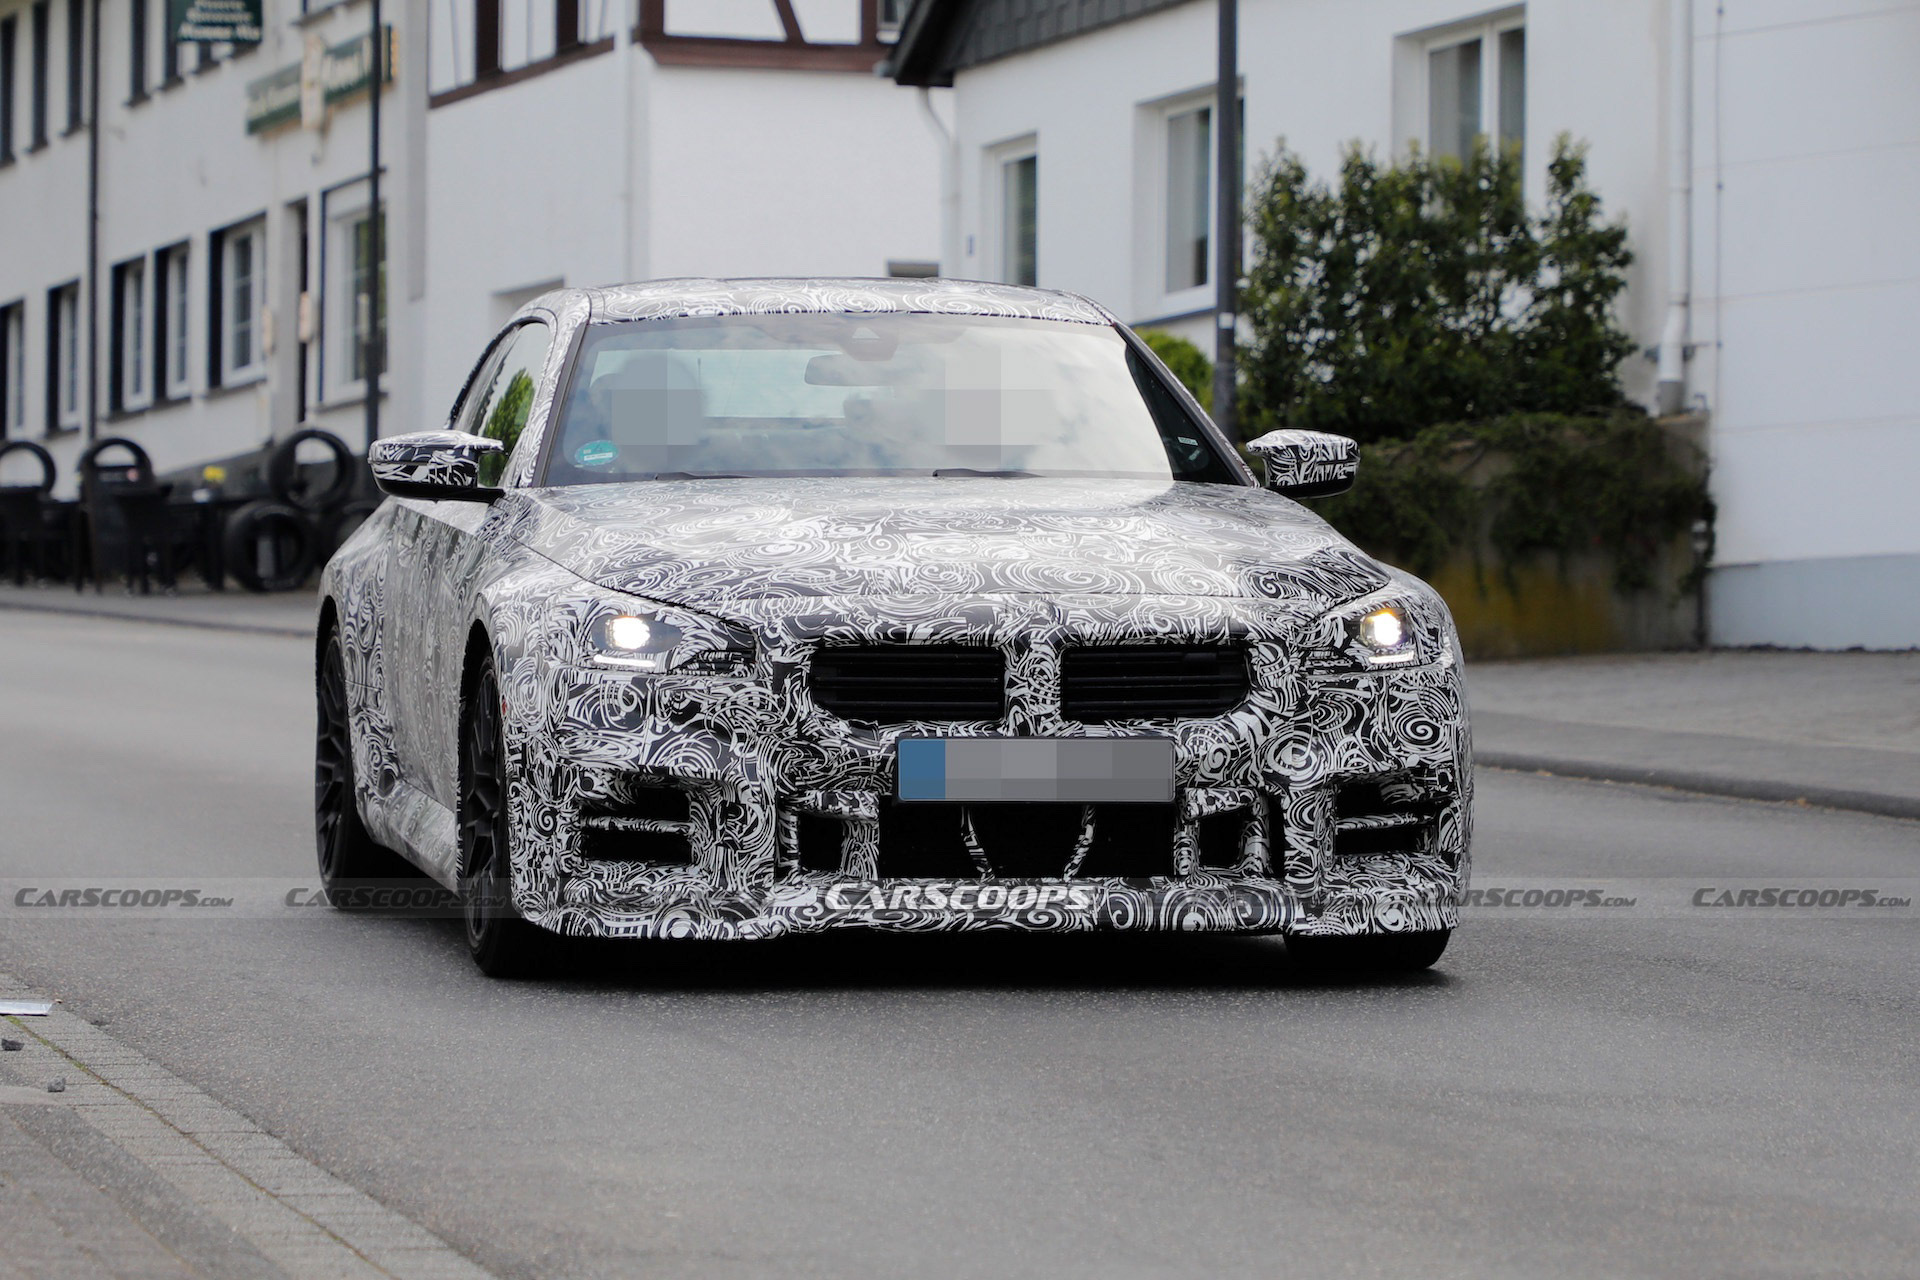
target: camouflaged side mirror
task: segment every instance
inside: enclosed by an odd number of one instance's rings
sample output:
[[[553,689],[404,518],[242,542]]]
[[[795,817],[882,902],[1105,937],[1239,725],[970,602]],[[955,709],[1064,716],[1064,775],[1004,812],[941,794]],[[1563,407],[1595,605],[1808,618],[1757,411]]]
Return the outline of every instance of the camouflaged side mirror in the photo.
[[[1301,430],[1277,430],[1250,441],[1245,448],[1264,462],[1266,487],[1287,497],[1301,499],[1329,496],[1351,489],[1357,472],[1359,446],[1353,439],[1333,434]]]
[[[376,440],[369,451],[369,463],[379,489],[397,497],[431,500],[490,503],[504,494],[502,489],[480,483],[482,459],[505,452],[499,440],[448,430],[410,433]]]

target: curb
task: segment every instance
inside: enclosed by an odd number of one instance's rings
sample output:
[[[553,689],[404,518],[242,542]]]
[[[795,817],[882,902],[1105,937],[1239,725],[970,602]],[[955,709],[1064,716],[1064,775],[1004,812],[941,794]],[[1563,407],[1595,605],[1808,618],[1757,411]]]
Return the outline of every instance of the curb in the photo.
[[[308,639],[314,634],[311,628],[262,623],[165,616],[98,609],[14,599],[0,599],[0,610],[8,609],[77,617],[146,623],[202,629]]]
[[[1475,763],[1497,769],[1658,787],[1739,799],[1801,804],[1920,821],[1920,798],[1760,778],[1744,778],[1717,774],[1495,751],[1475,750]]]

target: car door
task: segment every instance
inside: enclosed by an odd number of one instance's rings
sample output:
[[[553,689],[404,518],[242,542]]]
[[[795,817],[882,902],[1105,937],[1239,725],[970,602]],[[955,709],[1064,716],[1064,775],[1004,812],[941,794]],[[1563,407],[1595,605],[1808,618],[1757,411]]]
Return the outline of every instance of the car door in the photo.
[[[421,737],[417,745],[420,786],[449,809],[456,801],[459,692],[474,594],[486,575],[487,544],[478,534],[495,509],[476,502],[421,503],[421,546],[433,570],[425,575],[417,604],[421,611]],[[483,462],[480,481],[488,486],[502,483],[543,383],[553,342],[553,328],[540,319],[529,319],[508,330],[497,343],[498,357],[490,360],[461,406],[455,428],[501,441],[505,452]]]

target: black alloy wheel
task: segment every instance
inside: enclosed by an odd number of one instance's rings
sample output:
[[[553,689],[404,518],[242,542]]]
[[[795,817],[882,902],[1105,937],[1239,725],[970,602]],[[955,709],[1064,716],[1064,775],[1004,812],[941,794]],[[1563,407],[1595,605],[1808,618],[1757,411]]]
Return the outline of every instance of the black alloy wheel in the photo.
[[[501,694],[490,662],[479,671],[469,696],[464,719],[459,803],[460,891],[468,950],[478,967],[490,977],[526,977],[539,969],[548,952],[545,934],[519,917],[511,902],[511,862],[507,800],[507,771],[501,721]]]
[[[1449,941],[1452,929],[1401,933],[1354,935],[1290,935],[1285,942],[1288,956],[1301,967],[1319,976],[1383,976],[1415,973],[1430,968],[1440,959]]]
[[[364,905],[361,898],[374,881],[406,878],[410,874],[397,855],[375,842],[364,826],[357,807],[343,651],[337,629],[328,634],[318,673],[315,764],[315,824],[318,870],[322,887],[333,906],[345,910]]]

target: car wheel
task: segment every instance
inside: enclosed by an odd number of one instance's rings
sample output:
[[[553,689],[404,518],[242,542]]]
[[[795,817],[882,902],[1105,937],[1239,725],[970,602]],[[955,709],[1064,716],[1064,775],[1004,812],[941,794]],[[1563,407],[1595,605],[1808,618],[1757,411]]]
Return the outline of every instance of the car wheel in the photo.
[[[409,872],[398,856],[377,843],[365,829],[357,806],[342,643],[337,629],[328,635],[318,674],[315,765],[315,826],[319,878],[331,904],[344,910],[356,907],[354,887],[378,879],[404,878]]]
[[[1452,929],[1402,933],[1354,935],[1289,935],[1285,944],[1289,957],[1305,969],[1321,975],[1380,975],[1412,973],[1427,969],[1437,962],[1448,944]]]
[[[468,951],[481,970],[491,977],[523,977],[537,970],[546,956],[546,935],[519,917],[511,902],[511,888],[506,756],[502,732],[500,691],[490,663],[481,669],[468,700],[462,739],[462,761],[459,803],[460,889]]]

